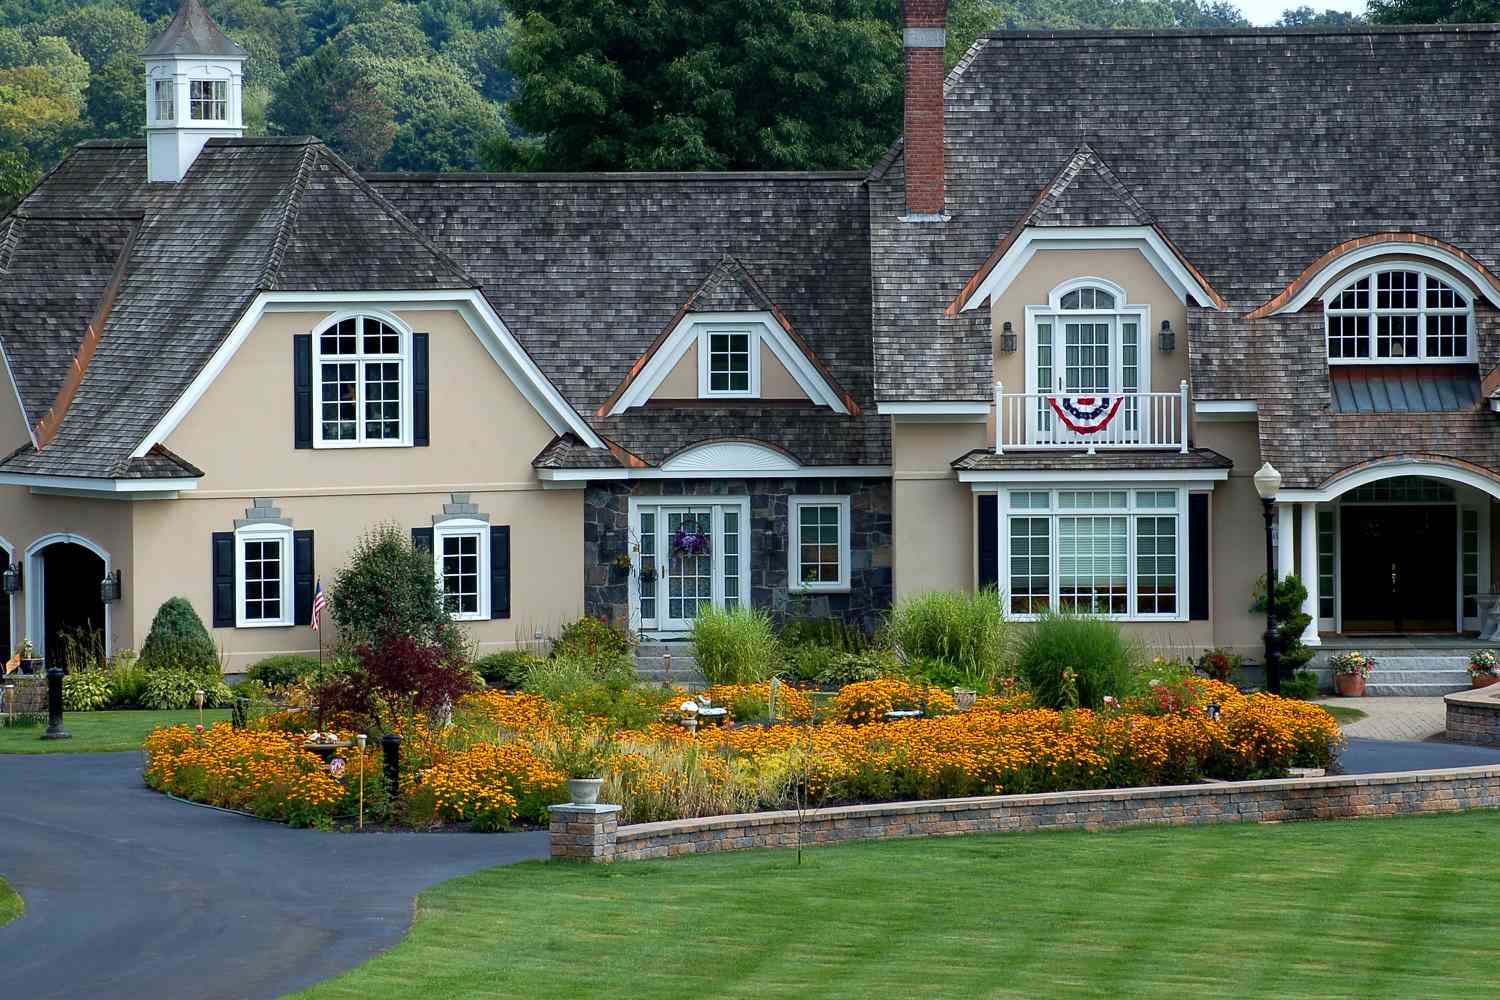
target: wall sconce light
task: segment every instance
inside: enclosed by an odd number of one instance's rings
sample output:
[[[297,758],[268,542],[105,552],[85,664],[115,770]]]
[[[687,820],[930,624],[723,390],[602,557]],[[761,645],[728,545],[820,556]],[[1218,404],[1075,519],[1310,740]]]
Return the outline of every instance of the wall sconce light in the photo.
[[[1163,320],[1161,324],[1159,338],[1159,348],[1162,353],[1172,353],[1175,349],[1175,334],[1171,327],[1169,320]]]
[[[1004,321],[1002,328],[1001,343],[1001,348],[1002,352],[1009,353],[1015,352],[1017,348],[1017,341],[1012,322],[1010,321]]]
[[[22,591],[23,581],[20,563],[9,565],[0,576],[0,591],[10,595]]]
[[[122,593],[122,584],[121,571],[117,569],[112,574],[108,575],[101,581],[100,592],[102,602],[106,604],[118,601]]]

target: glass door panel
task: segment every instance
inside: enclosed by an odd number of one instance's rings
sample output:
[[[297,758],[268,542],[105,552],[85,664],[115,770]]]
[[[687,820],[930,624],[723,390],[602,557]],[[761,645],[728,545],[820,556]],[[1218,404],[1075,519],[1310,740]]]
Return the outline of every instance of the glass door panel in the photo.
[[[688,630],[701,607],[713,602],[713,512],[711,507],[696,508],[660,508],[660,515],[664,532],[664,558],[661,568],[665,584],[665,612],[660,623],[661,629]],[[685,550],[683,542],[694,537],[702,537],[708,542],[697,551]]]

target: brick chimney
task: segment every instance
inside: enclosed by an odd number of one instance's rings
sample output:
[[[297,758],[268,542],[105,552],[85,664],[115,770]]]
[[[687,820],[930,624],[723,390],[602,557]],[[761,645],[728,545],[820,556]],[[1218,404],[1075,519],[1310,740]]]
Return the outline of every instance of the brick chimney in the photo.
[[[942,218],[944,210],[944,59],[948,0],[903,0],[903,33],[905,64],[904,153],[907,218],[917,222]]]

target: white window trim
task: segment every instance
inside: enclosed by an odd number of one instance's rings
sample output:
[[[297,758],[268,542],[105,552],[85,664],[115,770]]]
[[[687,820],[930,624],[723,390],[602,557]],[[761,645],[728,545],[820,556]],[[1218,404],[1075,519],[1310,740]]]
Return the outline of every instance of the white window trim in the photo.
[[[700,398],[759,398],[761,386],[761,328],[759,324],[703,324],[697,327],[698,393]],[[748,388],[743,390],[715,390],[711,388],[711,358],[710,349],[711,337],[716,334],[744,334],[747,344]]]
[[[1049,321],[1053,328],[1053,373],[1063,370],[1061,323],[1066,321],[1102,318],[1109,321],[1111,326],[1110,375],[1112,392],[1119,392],[1122,381],[1121,321],[1134,319],[1137,324],[1137,393],[1152,393],[1152,358],[1155,352],[1152,338],[1150,305],[1130,304],[1124,287],[1107,279],[1087,276],[1069,279],[1050,289],[1047,305],[1024,306],[1026,393],[1057,392],[1056,386],[1041,387],[1037,381],[1037,325]],[[1115,309],[1074,310],[1061,308],[1061,298],[1069,292],[1084,287],[1100,287],[1116,296]]]
[[[296,573],[292,526],[283,524],[247,525],[235,529],[235,619],[237,628],[289,627],[295,625],[294,582]],[[250,541],[278,540],[281,545],[281,558],[280,601],[282,613],[278,619],[250,620],[245,616],[246,563],[246,543]]]
[[[804,495],[790,497],[788,503],[788,589],[792,592],[849,592],[851,587],[851,499],[847,496],[832,496]],[[800,543],[800,515],[802,508],[810,506],[837,506],[839,510],[839,579],[835,582],[805,582],[801,580]]]
[[[169,78],[152,78],[151,83],[151,117],[153,122],[166,123],[176,123],[177,88],[175,79]],[[173,112],[171,115],[161,115],[161,107],[169,101]],[[168,93],[167,101],[162,100],[161,92],[164,88]]]
[[[443,587],[442,557],[444,539],[470,536],[477,537],[478,567],[478,610],[471,613],[451,612],[449,618],[455,621],[476,621],[489,620],[491,616],[490,563],[490,524],[486,521],[473,518],[457,518],[437,523],[433,529],[433,547],[434,569],[440,593]]]
[[[317,449],[413,447],[413,402],[414,382],[411,329],[391,313],[376,309],[339,312],[325,320],[312,331],[313,445]],[[322,414],[324,384],[321,369],[325,359],[321,349],[322,334],[347,319],[363,320],[367,318],[377,320],[397,331],[401,338],[399,355],[333,355],[326,358],[331,363],[351,362],[357,365],[356,438],[352,440],[329,440],[324,438]],[[364,362],[398,360],[401,366],[400,437],[393,439],[369,440],[365,438],[365,422],[364,405],[365,382],[363,368]],[[362,321],[356,334],[357,341],[362,341],[363,327]]]
[[[1002,608],[1007,618],[1020,621],[1037,620],[1040,616],[1034,613],[1015,613],[1010,610],[1010,581],[1009,520],[1011,516],[1043,517],[1049,519],[1049,606],[1059,607],[1058,517],[1063,516],[1126,516],[1127,523],[1127,612],[1123,614],[1101,614],[1095,616],[1117,621],[1172,622],[1189,620],[1188,593],[1188,490],[1186,486],[1145,483],[1093,481],[1089,482],[1009,483],[1000,490],[997,504],[999,569]],[[1177,612],[1138,614],[1136,518],[1146,516],[1175,516],[1177,529],[1176,562]],[[1059,509],[1056,494],[1070,491],[1126,491],[1126,506],[1122,508],[1099,508]],[[1137,505],[1137,490],[1176,493],[1176,505],[1172,508],[1144,508]],[[1012,492],[1047,492],[1048,508],[1011,508],[1010,500]]]
[[[227,124],[230,120],[230,81],[220,78],[193,78],[188,81],[188,121],[206,123],[222,123]],[[209,105],[223,104],[224,114],[220,116],[195,117],[192,112],[194,103]],[[210,98],[193,98],[193,87],[199,84],[209,86]],[[223,96],[222,100],[218,97],[219,87],[222,87]]]
[[[1336,284],[1330,286],[1321,296],[1325,331],[1325,356],[1330,366],[1363,365],[1447,364],[1475,363],[1477,359],[1477,331],[1475,326],[1473,290],[1457,276],[1428,265],[1412,261],[1387,259],[1359,267],[1343,276]],[[1414,315],[1418,317],[1417,356],[1376,356],[1377,347],[1376,316]],[[1465,316],[1467,353],[1461,356],[1427,356],[1426,318],[1430,315]],[[1388,271],[1410,271],[1421,275],[1418,291],[1417,309],[1378,309],[1375,304],[1377,292],[1375,274]],[[1367,335],[1370,357],[1335,358],[1331,354],[1331,318],[1346,316],[1367,316]],[[1427,279],[1433,278],[1452,288],[1465,303],[1461,308],[1426,306]],[[1370,279],[1369,306],[1363,309],[1337,309],[1331,305],[1350,286],[1366,278]]]

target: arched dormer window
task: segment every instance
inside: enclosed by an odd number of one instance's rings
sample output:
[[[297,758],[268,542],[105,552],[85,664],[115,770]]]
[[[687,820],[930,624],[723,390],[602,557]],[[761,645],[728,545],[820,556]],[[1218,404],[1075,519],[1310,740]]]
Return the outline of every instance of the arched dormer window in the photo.
[[[1363,267],[1351,273],[1324,295],[1328,358],[1332,364],[1439,362],[1461,362],[1475,360],[1471,298],[1453,278],[1436,270],[1411,264],[1385,265]]]
[[[1049,292],[1047,305],[1026,306],[1028,393],[1061,392],[1071,394],[1148,392],[1150,354],[1145,337],[1150,328],[1149,306],[1127,304],[1126,289],[1106,279],[1082,276],[1059,284]]]
[[[412,385],[411,332],[393,316],[365,314],[339,314],[314,331],[312,335],[315,446],[322,448],[345,447],[408,446],[412,445]]]

